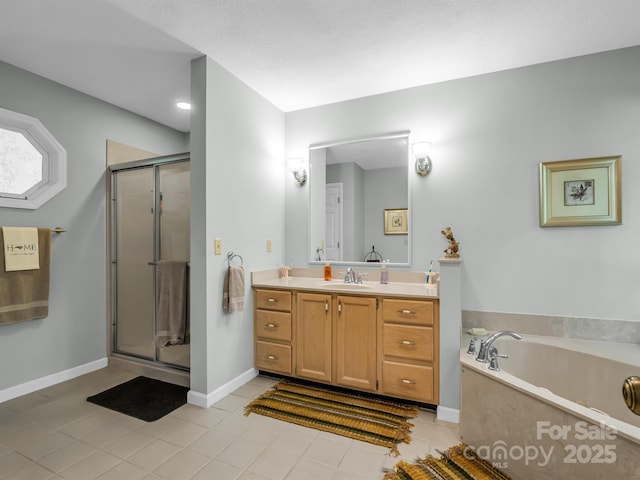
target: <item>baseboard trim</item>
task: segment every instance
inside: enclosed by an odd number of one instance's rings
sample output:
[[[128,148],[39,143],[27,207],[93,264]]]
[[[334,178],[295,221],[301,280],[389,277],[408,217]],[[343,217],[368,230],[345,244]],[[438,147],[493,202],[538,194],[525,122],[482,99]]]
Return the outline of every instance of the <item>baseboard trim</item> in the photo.
[[[460,410],[442,406],[437,406],[437,419],[443,421],[454,423],[459,423]]]
[[[187,395],[187,403],[195,405],[204,408],[208,408],[223,398],[248,382],[258,375],[258,370],[251,368],[218,388],[211,393],[207,394],[190,390]]]
[[[77,377],[108,366],[108,361],[107,356],[98,360],[91,362],[66,370],[17,385],[0,391],[0,403],[28,394]]]

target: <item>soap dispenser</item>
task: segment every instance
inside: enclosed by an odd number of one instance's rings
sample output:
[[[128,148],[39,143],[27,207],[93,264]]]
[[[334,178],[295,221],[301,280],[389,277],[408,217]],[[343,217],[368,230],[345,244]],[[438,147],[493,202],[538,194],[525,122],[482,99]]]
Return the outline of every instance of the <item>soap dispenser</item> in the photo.
[[[324,267],[324,280],[326,281],[330,281],[332,278],[332,270],[331,266],[329,262],[327,262]]]
[[[387,264],[390,260],[383,260],[381,265],[380,282],[382,284],[387,284],[388,282],[388,268]]]

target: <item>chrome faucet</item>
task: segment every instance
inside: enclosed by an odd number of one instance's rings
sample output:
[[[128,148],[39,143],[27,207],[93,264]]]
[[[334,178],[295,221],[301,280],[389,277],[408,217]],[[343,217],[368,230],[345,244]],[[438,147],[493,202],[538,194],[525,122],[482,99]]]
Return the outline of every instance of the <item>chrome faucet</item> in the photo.
[[[354,270],[350,267],[348,267],[344,278],[344,283],[356,283],[356,275]]]
[[[479,351],[477,356],[476,361],[484,363],[488,363],[489,361],[488,354],[491,348],[494,341],[500,337],[505,336],[510,336],[518,340],[522,340],[522,336],[512,331],[497,331],[490,336],[486,339],[481,340]]]
[[[368,275],[365,273],[360,273],[356,274],[353,268],[349,267],[345,272],[339,272],[340,274],[344,273],[344,283],[348,284],[352,284],[363,285],[363,276]]]

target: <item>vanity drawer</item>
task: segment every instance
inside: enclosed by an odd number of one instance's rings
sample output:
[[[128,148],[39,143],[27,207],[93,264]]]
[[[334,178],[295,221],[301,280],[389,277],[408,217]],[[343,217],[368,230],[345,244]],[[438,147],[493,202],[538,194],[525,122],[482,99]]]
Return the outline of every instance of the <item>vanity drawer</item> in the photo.
[[[387,361],[384,361],[382,375],[383,393],[408,399],[413,399],[422,402],[429,403],[434,401],[434,381],[433,368],[427,366],[413,365]]]
[[[256,352],[255,364],[256,368],[276,372],[287,374],[291,374],[291,347],[288,345],[283,345],[260,341],[256,341]]]
[[[390,299],[383,299],[383,321],[388,322],[411,324],[429,325],[433,325],[434,319],[434,303],[431,301],[418,301]]]
[[[291,314],[286,312],[274,312],[267,310],[256,310],[256,337],[270,338],[274,340],[281,340],[287,342],[291,342]]]
[[[255,307],[258,309],[276,310],[283,311],[291,311],[292,299],[292,295],[290,291],[268,290],[261,290],[259,288],[256,292],[256,303]]]
[[[434,358],[433,328],[429,327],[413,326],[390,324],[384,324],[383,329],[383,354],[386,356],[393,356],[422,361],[432,362]]]
[[[291,341],[291,314],[286,312],[282,312],[263,310],[257,310],[255,317],[255,335],[258,337],[262,337],[276,340],[287,341]]]

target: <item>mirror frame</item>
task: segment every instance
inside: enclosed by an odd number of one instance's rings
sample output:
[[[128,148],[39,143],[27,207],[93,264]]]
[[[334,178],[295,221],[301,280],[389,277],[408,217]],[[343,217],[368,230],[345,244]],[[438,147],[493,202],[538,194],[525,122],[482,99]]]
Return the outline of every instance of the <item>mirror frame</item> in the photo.
[[[407,144],[407,197],[408,219],[409,227],[407,237],[407,262],[391,262],[387,265],[401,267],[411,267],[413,216],[411,182],[412,165],[411,160],[411,149],[410,130],[404,130],[389,133],[360,137],[350,138],[329,142],[310,144],[308,148],[309,153],[310,151],[347,144],[389,139],[402,138],[406,138]],[[324,265],[327,261],[312,260],[313,256],[313,249],[311,245],[311,188],[309,184],[308,212],[307,221],[307,261],[309,265]],[[358,266],[377,267],[381,264],[361,261],[331,261],[331,265]]]

